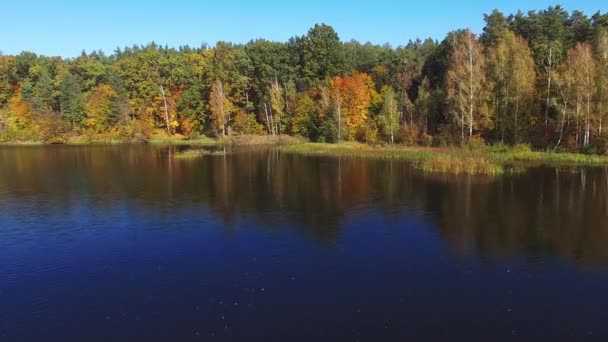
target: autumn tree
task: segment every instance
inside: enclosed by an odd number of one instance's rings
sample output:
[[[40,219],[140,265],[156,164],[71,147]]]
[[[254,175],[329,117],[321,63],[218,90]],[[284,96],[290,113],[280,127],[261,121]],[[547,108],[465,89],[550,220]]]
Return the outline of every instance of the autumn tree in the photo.
[[[467,137],[471,137],[476,129],[481,129],[489,126],[489,119],[485,102],[486,98],[485,58],[482,52],[481,47],[475,36],[471,31],[467,30],[456,37],[453,50],[451,54],[446,79],[446,84],[448,97],[450,114],[452,120],[460,130],[461,141],[464,142]]]
[[[429,130],[429,117],[431,112],[432,102],[432,90],[430,87],[430,81],[426,77],[422,82],[418,89],[418,95],[415,104],[416,110],[419,115],[422,119],[423,129],[423,133],[427,134]]]
[[[5,120],[4,125],[6,125],[5,129],[9,131],[17,138],[31,138],[34,136],[29,134],[21,135],[22,132],[35,130],[31,109],[31,104],[23,99],[20,88],[14,94],[9,100],[6,107],[0,112]]]
[[[86,126],[91,129],[96,133],[102,133],[106,131],[110,128],[111,119],[113,115],[113,110],[112,103],[118,95],[113,90],[108,84],[101,84],[95,88],[87,100],[86,105],[86,109],[88,113],[88,117],[86,121]]]
[[[276,78],[269,88],[269,92],[271,116],[272,120],[271,121],[273,125],[272,130],[273,134],[281,134],[284,125],[285,103],[285,98],[283,95],[284,92],[282,87],[279,84]]]
[[[201,82],[195,81],[181,94],[176,104],[176,108],[180,115],[181,124],[180,125],[181,132],[187,136],[191,136],[200,132],[203,130],[207,116],[206,90],[204,86]]]
[[[497,44],[489,50],[488,67],[489,80],[492,87],[493,106],[495,118],[495,125],[501,141],[505,141],[505,136],[508,135],[510,141],[515,144],[519,142],[521,133],[532,125],[533,121],[535,88],[536,76],[534,62],[529,47],[524,39],[505,29],[499,36]]]
[[[556,73],[556,85],[559,90],[560,105],[562,106],[561,122],[560,127],[560,138],[557,145],[561,142],[561,138],[564,134],[564,125],[573,126],[573,130],[575,135],[573,144],[577,147],[588,147],[590,142],[592,125],[596,122],[599,124],[599,115],[594,115],[592,99],[597,91],[595,81],[596,81],[595,74],[596,65],[592,55],[591,46],[586,43],[581,43],[569,51],[565,63],[558,68],[558,73]]]
[[[573,103],[577,103],[577,97],[576,90],[573,86],[575,77],[574,70],[570,69],[569,57],[566,61],[555,70],[554,77],[554,86],[556,90],[555,102],[551,104],[558,109],[557,135],[557,140],[553,146],[553,150],[557,150],[561,145],[564,138],[567,134],[567,126],[570,122]]]
[[[295,113],[292,128],[293,133],[299,136],[307,137],[314,141],[318,141],[321,136],[320,131],[320,123],[321,117],[319,111],[319,106],[312,95],[305,93],[298,98],[296,102]]]
[[[591,127],[596,118],[593,115],[593,105],[592,101],[597,90],[595,81],[596,81],[595,75],[596,67],[592,51],[591,45],[587,43],[579,43],[576,47],[570,50],[568,54],[569,66],[575,75],[572,85],[572,89],[575,99],[577,126],[582,128],[582,143],[583,147],[589,146],[590,142]]]
[[[598,133],[602,135],[603,129],[602,125],[608,114],[608,28],[599,31],[596,42],[597,70],[597,102],[598,124]]]
[[[227,127],[229,123],[230,119],[230,113],[232,109],[232,104],[228,98],[227,98],[223,84],[221,80],[217,79],[213,84],[210,96],[210,100],[209,105],[211,114],[211,118],[213,122],[216,129],[222,132],[222,136],[226,136],[227,131]]]
[[[316,25],[303,35],[281,43],[260,39],[243,44],[219,42],[214,46],[172,48],[155,44],[118,48],[109,56],[97,50],[74,58],[47,57],[26,51],[14,56],[0,55],[0,128],[4,139],[42,139],[61,142],[68,130],[77,135],[84,129],[98,133],[115,132],[129,139],[147,139],[155,132],[179,133],[191,137],[211,131],[228,135],[233,128],[238,132],[303,135],[310,140],[332,142],[346,140],[375,141],[379,127],[385,140],[396,140],[386,119],[393,117],[387,89],[392,88],[399,116],[401,142],[449,141],[445,134],[458,134],[462,142],[472,135],[509,143],[531,143],[537,148],[560,148],[573,150],[585,146],[605,144],[603,134],[608,108],[607,14],[598,12],[591,16],[555,6],[539,11],[519,12],[509,15],[494,11],[484,16],[486,24],[478,41],[470,31],[453,31],[440,43],[432,39],[410,41],[396,48],[353,40],[343,43],[335,30],[326,24]]]
[[[358,72],[354,72],[350,75],[333,77],[332,85],[335,90],[332,94],[339,94],[340,98],[340,111],[343,118],[348,139],[353,140],[361,135],[369,117],[369,111],[372,100],[375,95],[375,87],[371,78],[368,74]]]

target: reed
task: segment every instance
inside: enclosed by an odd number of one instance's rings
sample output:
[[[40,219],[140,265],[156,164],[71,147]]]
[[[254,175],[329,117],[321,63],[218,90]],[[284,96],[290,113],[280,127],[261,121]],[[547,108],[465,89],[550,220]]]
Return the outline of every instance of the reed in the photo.
[[[608,165],[608,156],[590,155],[571,153],[540,152],[534,151],[527,145],[518,145],[511,147],[505,145],[483,146],[472,148],[438,148],[414,147],[398,145],[392,146],[373,146],[356,143],[327,144],[321,143],[306,143],[290,146],[281,147],[284,152],[306,155],[322,155],[361,158],[391,159],[406,160],[412,162],[415,167],[423,172],[434,173],[485,175],[497,175],[521,172],[526,166],[539,165],[568,165],[591,166]]]

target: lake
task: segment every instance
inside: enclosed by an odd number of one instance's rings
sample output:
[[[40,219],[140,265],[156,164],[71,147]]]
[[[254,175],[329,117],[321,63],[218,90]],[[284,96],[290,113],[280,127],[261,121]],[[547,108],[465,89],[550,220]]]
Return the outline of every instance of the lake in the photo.
[[[423,174],[401,161],[346,159],[292,155],[270,148],[244,148],[188,160],[172,158],[183,147],[127,146],[52,146],[0,148],[0,341],[384,341],[441,339],[458,340],[607,340],[608,274],[608,170],[604,168],[536,167],[514,176],[490,177]]]

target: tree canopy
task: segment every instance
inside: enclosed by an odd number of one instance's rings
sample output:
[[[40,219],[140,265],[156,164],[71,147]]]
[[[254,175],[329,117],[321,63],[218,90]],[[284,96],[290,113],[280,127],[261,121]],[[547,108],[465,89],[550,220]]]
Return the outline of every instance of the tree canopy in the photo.
[[[171,48],[153,43],[122,48],[109,55],[97,50],[69,59],[37,55],[31,52],[0,56],[0,140],[43,140],[60,142],[72,136],[102,137],[147,140],[157,131],[184,136],[242,134],[285,134],[298,135],[314,141],[356,140],[366,142],[379,141],[412,144],[461,144],[473,139],[510,144],[527,143],[539,148],[608,151],[608,136],[604,127],[608,112],[608,14],[598,12],[590,16],[580,11],[569,12],[559,5],[542,10],[504,14],[497,10],[484,15],[485,26],[479,36],[469,30],[453,30],[442,41],[416,39],[397,47],[352,41],[344,42],[330,25],[318,24],[302,35],[281,43],[259,39],[243,44],[220,42],[213,46]]]

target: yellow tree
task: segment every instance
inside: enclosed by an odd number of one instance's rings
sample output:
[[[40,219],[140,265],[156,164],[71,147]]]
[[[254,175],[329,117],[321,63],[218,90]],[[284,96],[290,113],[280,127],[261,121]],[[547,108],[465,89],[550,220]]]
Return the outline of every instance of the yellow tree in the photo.
[[[573,71],[570,67],[570,61],[568,57],[567,61],[556,68],[553,77],[555,90],[556,89],[555,104],[559,111],[559,116],[558,120],[559,128],[559,134],[558,139],[553,149],[556,150],[562,142],[565,133],[566,124],[570,119],[571,104],[577,101],[572,97],[574,96],[573,89],[574,80],[575,76]]]
[[[466,140],[466,136],[471,137],[476,129],[482,129],[489,126],[490,121],[485,103],[486,97],[485,59],[483,54],[481,46],[476,37],[469,29],[456,36],[453,51],[450,57],[446,78],[447,94],[449,105],[449,109],[452,120],[460,130],[461,139],[462,143]]]
[[[598,36],[596,49],[597,53],[597,99],[598,125],[598,133],[602,135],[602,123],[608,113],[608,29],[602,29]]]
[[[117,96],[114,90],[108,84],[101,84],[95,88],[87,100],[86,105],[88,116],[86,121],[86,125],[97,133],[101,133],[107,130],[109,126],[109,123],[112,112],[112,100]]]
[[[590,140],[590,135],[592,122],[596,121],[592,112],[592,101],[595,95],[596,89],[597,91],[595,74],[596,66],[591,47],[588,43],[580,43],[574,48],[569,51],[568,56],[569,67],[574,74],[572,93],[574,93],[576,110],[577,128],[582,124],[583,136],[583,147],[589,146]]]
[[[508,132],[513,143],[519,143],[521,132],[533,125],[533,108],[536,74],[534,67],[534,62],[531,51],[526,41],[509,30],[503,30],[496,45],[489,50],[488,67],[489,80],[492,86],[495,117],[495,124],[502,142]]]
[[[273,126],[273,130],[275,134],[281,134],[281,130],[284,113],[285,103],[282,86],[281,88],[276,77],[274,81],[269,88],[270,100],[270,107],[272,111],[271,113]]]
[[[214,124],[215,128],[219,131],[221,131],[223,136],[226,136],[226,129],[230,119],[230,113],[232,109],[232,105],[226,95],[222,81],[216,79],[212,86],[210,97],[210,104],[211,118]]]
[[[32,125],[32,120],[31,105],[27,102],[22,99],[20,92],[18,92],[8,101],[8,111],[11,115],[13,120],[12,121],[17,129],[24,129]]]
[[[533,111],[536,77],[535,66],[531,51],[526,41],[521,36],[514,36],[510,48],[510,54],[512,63],[510,63],[512,71],[511,78],[512,95],[509,99],[510,105],[512,109],[512,117],[511,117],[513,137],[513,142],[517,144],[520,140],[520,133],[533,125],[534,121]]]

